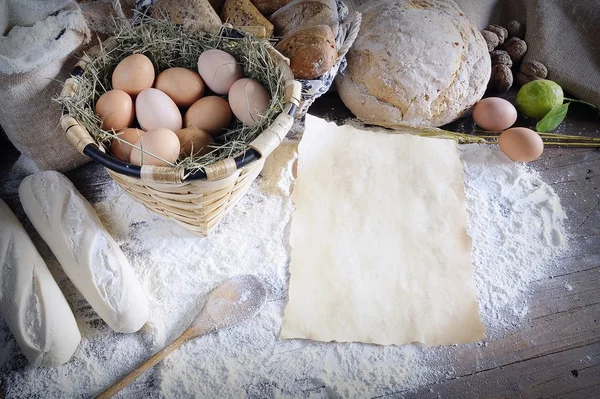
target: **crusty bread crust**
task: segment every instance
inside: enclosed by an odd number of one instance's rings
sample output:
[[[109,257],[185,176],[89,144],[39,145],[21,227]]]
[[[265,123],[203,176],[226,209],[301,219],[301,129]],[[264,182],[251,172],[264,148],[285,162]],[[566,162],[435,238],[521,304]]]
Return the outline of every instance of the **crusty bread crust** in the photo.
[[[348,68],[337,80],[337,89],[344,103],[357,117],[366,122],[385,126],[394,125],[417,126],[441,126],[458,118],[478,101],[484,94],[491,70],[490,58],[485,41],[476,27],[452,0],[396,0],[382,1],[374,0],[361,6],[358,11],[362,13],[361,30],[353,46],[347,55]]]
[[[299,30],[285,38],[275,46],[277,50],[290,59],[290,67],[296,79],[316,79],[331,69],[337,57],[337,53],[335,39],[329,25],[318,25]]]
[[[270,20],[273,24],[275,28],[275,36],[286,36],[300,29],[318,25],[329,25],[335,38],[337,36],[339,17],[335,0],[294,0],[271,15]]]

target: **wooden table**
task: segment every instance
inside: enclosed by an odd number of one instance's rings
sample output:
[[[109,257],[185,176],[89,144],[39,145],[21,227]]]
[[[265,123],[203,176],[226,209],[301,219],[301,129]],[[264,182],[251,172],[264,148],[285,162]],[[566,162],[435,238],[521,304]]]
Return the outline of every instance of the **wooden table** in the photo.
[[[548,148],[540,159],[533,164],[544,180],[555,189],[569,218],[566,223],[573,251],[570,256],[558,260],[560,273],[534,282],[534,294],[525,326],[501,339],[489,340],[487,346],[460,347],[450,361],[447,368],[452,371],[444,379],[423,387],[414,392],[398,392],[385,398],[407,397],[411,398],[488,397],[498,398],[511,397],[555,397],[600,398],[600,151],[591,149]],[[21,220],[27,223],[18,199],[18,185],[20,178],[7,173],[19,154],[8,143],[0,142],[0,198],[5,200]],[[97,201],[110,178],[100,166],[91,163],[66,174],[91,202]],[[600,120],[595,112],[579,106],[573,106],[567,121],[558,129],[562,133],[600,136]],[[310,112],[329,119],[341,121],[351,116],[337,96],[330,94],[316,102]],[[447,128],[468,132],[475,128],[471,118],[465,118],[454,123]],[[518,125],[525,126],[532,125],[532,121],[519,120]],[[565,284],[569,284],[573,290],[565,290]],[[516,93],[510,92],[507,97],[512,97]]]

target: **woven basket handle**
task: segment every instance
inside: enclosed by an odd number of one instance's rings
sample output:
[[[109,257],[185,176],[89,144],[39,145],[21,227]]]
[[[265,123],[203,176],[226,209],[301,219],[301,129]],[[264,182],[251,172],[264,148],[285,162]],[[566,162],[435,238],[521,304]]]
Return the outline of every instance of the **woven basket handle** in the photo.
[[[274,149],[278,147],[288,133],[294,122],[294,114],[300,102],[302,86],[300,82],[290,79],[285,82],[284,97],[285,106],[283,112],[278,115],[272,124],[253,141],[248,146],[254,149],[264,158],[268,156]],[[289,112],[293,109],[294,113]]]
[[[353,17],[347,19],[340,25],[340,29],[344,30],[346,37],[342,45],[338,50],[338,57],[336,62],[346,56],[347,53],[353,44],[357,37],[360,30],[361,23],[362,19],[362,14],[358,12],[355,12]]]

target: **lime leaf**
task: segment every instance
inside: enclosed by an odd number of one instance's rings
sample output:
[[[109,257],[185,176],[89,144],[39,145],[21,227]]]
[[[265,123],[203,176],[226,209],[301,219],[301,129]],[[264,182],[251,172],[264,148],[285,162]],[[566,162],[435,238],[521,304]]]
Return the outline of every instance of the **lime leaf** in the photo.
[[[567,114],[569,103],[554,106],[536,125],[537,132],[549,132],[553,130],[560,125],[565,118]]]

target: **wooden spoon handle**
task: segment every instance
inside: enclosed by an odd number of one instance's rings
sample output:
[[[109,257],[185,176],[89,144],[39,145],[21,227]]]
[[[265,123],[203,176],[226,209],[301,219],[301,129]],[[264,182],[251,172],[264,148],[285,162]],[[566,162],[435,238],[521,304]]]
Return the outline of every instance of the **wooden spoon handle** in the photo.
[[[130,384],[144,372],[157,364],[167,357],[168,355],[190,339],[196,336],[191,329],[187,329],[184,333],[163,349],[158,352],[120,380],[107,389],[98,396],[97,399],[105,399],[110,398],[116,394],[121,390]]]

